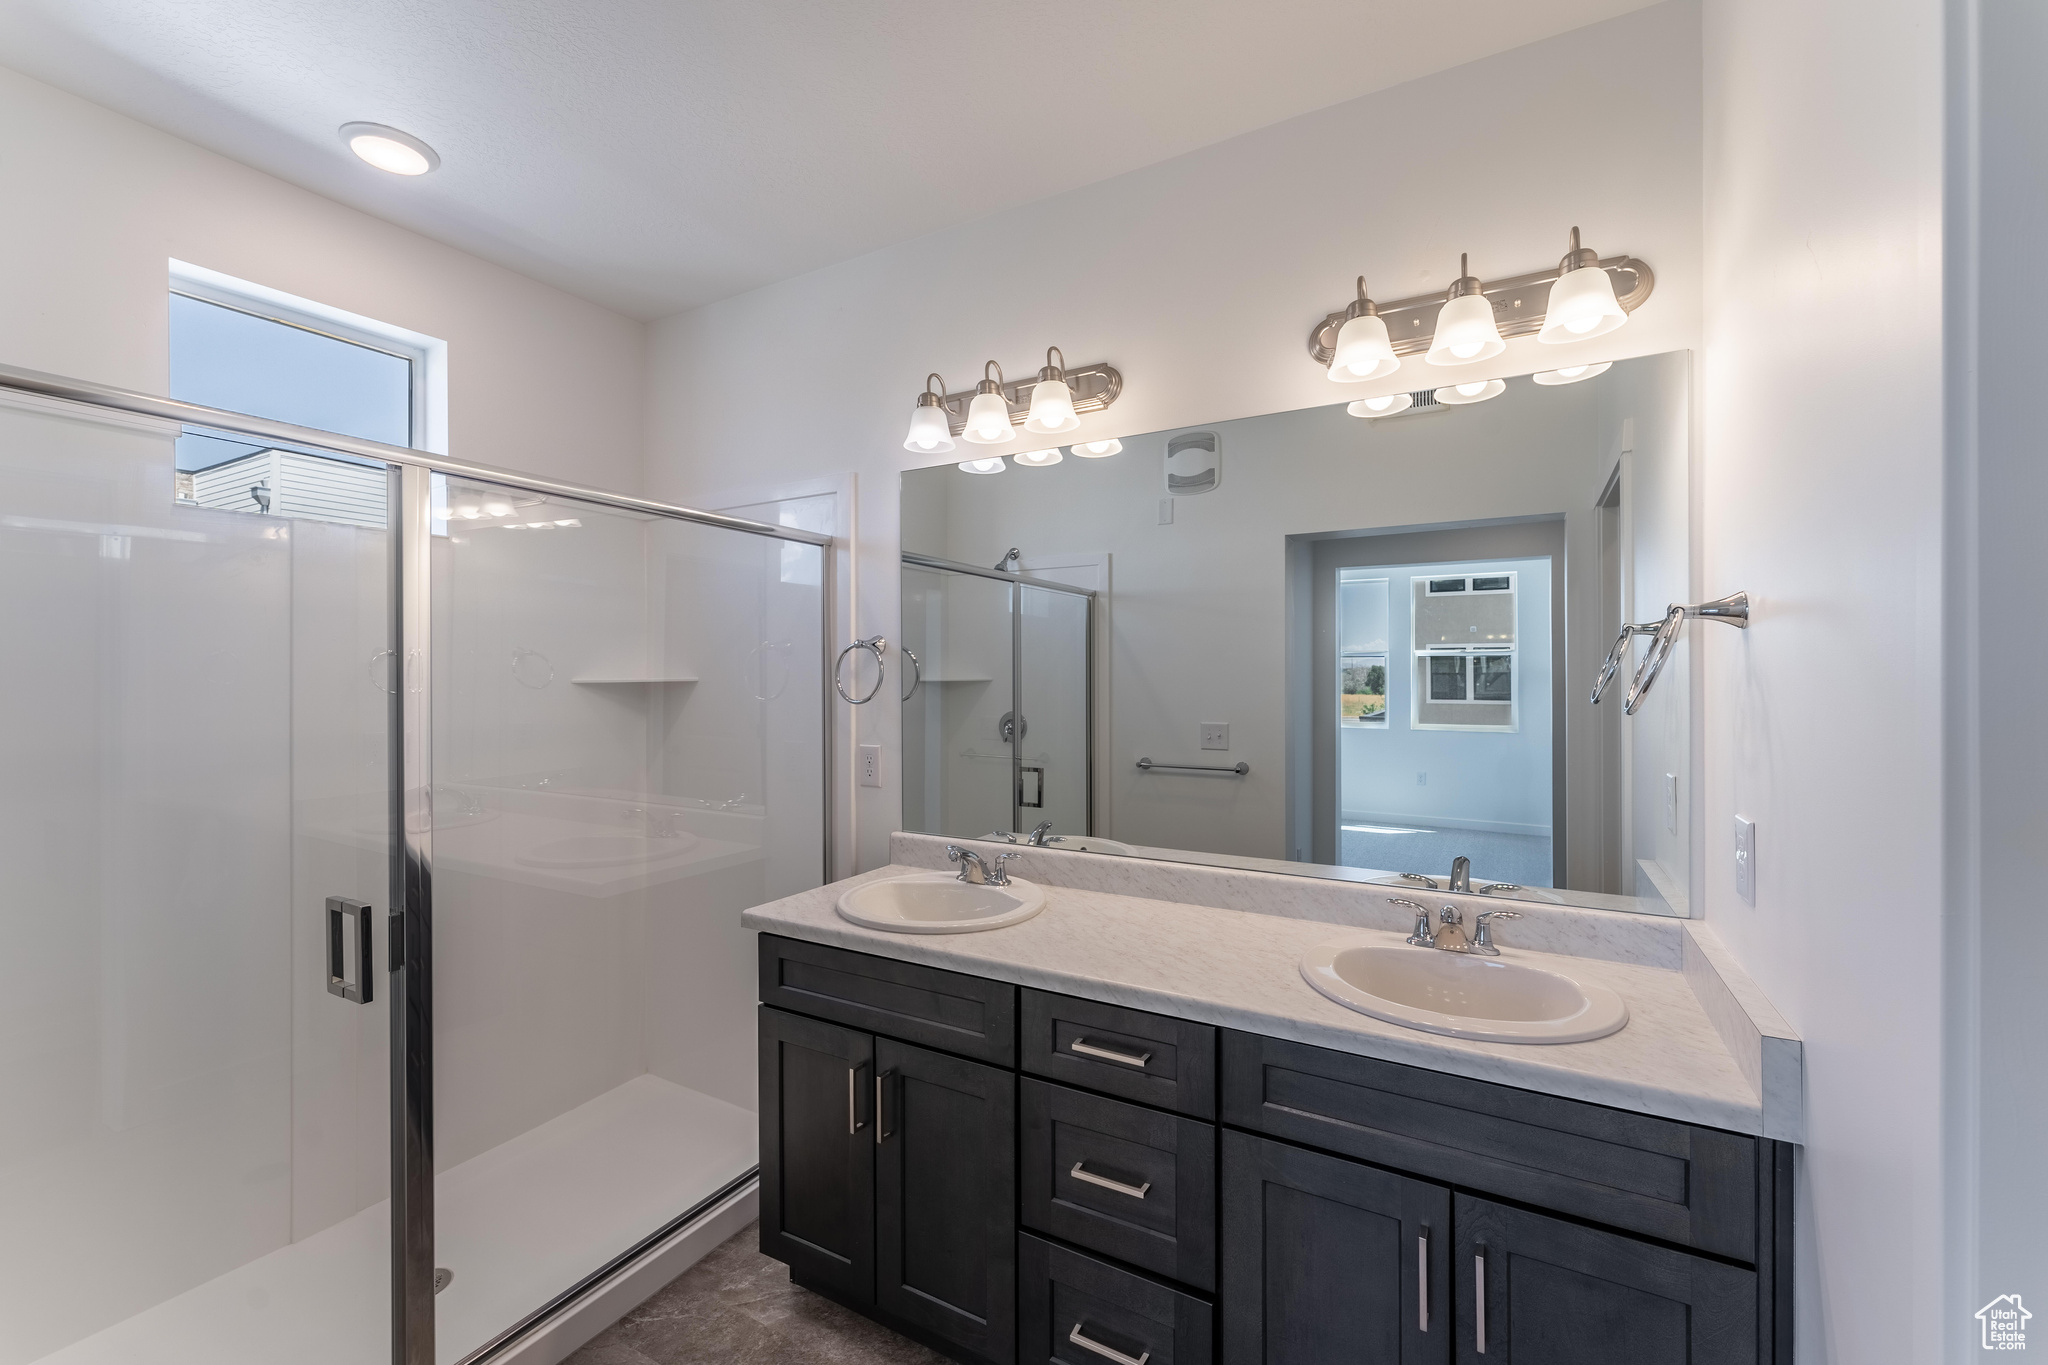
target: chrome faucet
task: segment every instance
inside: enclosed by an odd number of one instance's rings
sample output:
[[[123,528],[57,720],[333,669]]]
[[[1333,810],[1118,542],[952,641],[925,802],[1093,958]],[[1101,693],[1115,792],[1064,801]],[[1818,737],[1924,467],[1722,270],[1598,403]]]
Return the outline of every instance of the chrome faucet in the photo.
[[[1456,906],[1447,904],[1442,906],[1439,915],[1440,923],[1433,936],[1433,946],[1440,950],[1456,952],[1471,952],[1471,940],[1463,926],[1462,914]]]
[[[949,844],[946,850],[949,861],[962,864],[958,879],[963,882],[974,885],[1006,886],[1011,883],[1004,864],[1019,855],[1015,853],[999,854],[992,865],[982,859],[977,852]]]
[[[1461,855],[1454,858],[1448,889],[1454,893],[1469,893],[1471,889],[1470,876],[1470,858]]]
[[[1468,951],[1478,955],[1499,956],[1499,948],[1492,942],[1490,921],[1496,919],[1520,919],[1522,913],[1509,910],[1488,910],[1476,915],[1474,921],[1474,934]]]
[[[1490,910],[1481,912],[1474,918],[1472,930],[1469,934],[1464,926],[1462,913],[1456,905],[1444,904],[1438,912],[1438,926],[1433,929],[1429,910],[1417,902],[1404,898],[1388,898],[1388,903],[1414,910],[1418,917],[1413,931],[1405,940],[1409,945],[1487,956],[1500,956],[1500,951],[1491,938],[1491,919],[1518,919],[1523,916],[1518,912],[1506,910]]]
[[[1417,902],[1404,898],[1388,898],[1389,904],[1413,909],[1417,914],[1416,924],[1413,931],[1406,940],[1408,944],[1421,947],[1436,947],[1431,928],[1428,909]]]
[[[1037,847],[1044,847],[1051,843],[1060,841],[1064,836],[1050,836],[1054,824],[1048,820],[1039,823],[1024,840],[1026,844]]]

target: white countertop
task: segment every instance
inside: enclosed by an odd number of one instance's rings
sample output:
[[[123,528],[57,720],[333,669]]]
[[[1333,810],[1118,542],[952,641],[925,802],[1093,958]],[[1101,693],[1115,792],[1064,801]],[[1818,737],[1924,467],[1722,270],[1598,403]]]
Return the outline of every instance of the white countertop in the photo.
[[[1045,884],[1047,908],[1030,921],[1000,929],[961,934],[907,935],[859,927],[836,914],[836,899],[850,885],[926,870],[893,865],[748,910],[745,925],[773,933],[1677,1120],[1753,1134],[1766,1132],[1761,1100],[1681,969],[1519,950],[1512,945],[1514,925],[1501,930],[1503,959],[1551,967],[1617,991],[1629,1005],[1630,1021],[1620,1032],[1591,1042],[1547,1045],[1474,1042],[1424,1033],[1358,1014],[1323,997],[1302,978],[1297,964],[1305,949],[1333,937],[1400,944],[1400,933]]]

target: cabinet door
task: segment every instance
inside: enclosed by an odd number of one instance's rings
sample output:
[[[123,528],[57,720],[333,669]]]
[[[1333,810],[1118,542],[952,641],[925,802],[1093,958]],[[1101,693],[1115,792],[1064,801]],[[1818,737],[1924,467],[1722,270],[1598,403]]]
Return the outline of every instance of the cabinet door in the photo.
[[[1456,1197],[1458,1365],[1758,1365],[1756,1273],[1702,1257],[1460,1194]]]
[[[788,1264],[794,1273],[861,1303],[874,1298],[874,1234],[873,1039],[868,1034],[763,1007],[759,1012],[761,1203],[760,1243],[763,1254]]]
[[[885,1311],[995,1365],[1009,1365],[1015,1358],[1016,1213],[1015,1172],[1016,1079],[1014,1073],[881,1038],[875,1049],[880,1078],[876,1136],[876,1302]]]
[[[1231,1131],[1223,1132],[1222,1358],[1226,1365],[1326,1365],[1344,1360],[1380,1365],[1444,1365],[1452,1359],[1449,1283],[1451,1208],[1449,1190],[1389,1172]]]

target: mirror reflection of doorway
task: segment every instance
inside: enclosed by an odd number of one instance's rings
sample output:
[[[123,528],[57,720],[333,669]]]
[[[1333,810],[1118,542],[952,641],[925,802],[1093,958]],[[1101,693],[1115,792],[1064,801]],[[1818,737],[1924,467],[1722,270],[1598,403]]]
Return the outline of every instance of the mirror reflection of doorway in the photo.
[[[1562,764],[1560,625],[1563,522],[1555,519],[1451,530],[1363,534],[1326,538],[1315,545],[1314,767],[1316,860],[1375,873],[1416,872],[1444,882],[1456,857],[1470,858],[1472,879],[1546,888],[1558,884],[1564,844],[1559,780]]]

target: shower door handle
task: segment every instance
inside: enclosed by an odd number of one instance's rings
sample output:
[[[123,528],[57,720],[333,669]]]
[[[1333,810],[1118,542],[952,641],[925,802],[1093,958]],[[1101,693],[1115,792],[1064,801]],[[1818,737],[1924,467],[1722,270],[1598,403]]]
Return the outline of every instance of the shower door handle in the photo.
[[[364,903],[341,897],[327,897],[326,902],[327,989],[330,993],[354,1003],[367,1004],[373,1001],[373,989],[370,968],[372,945],[371,907]],[[355,947],[352,976],[348,970],[344,921],[345,917],[353,919]]]

